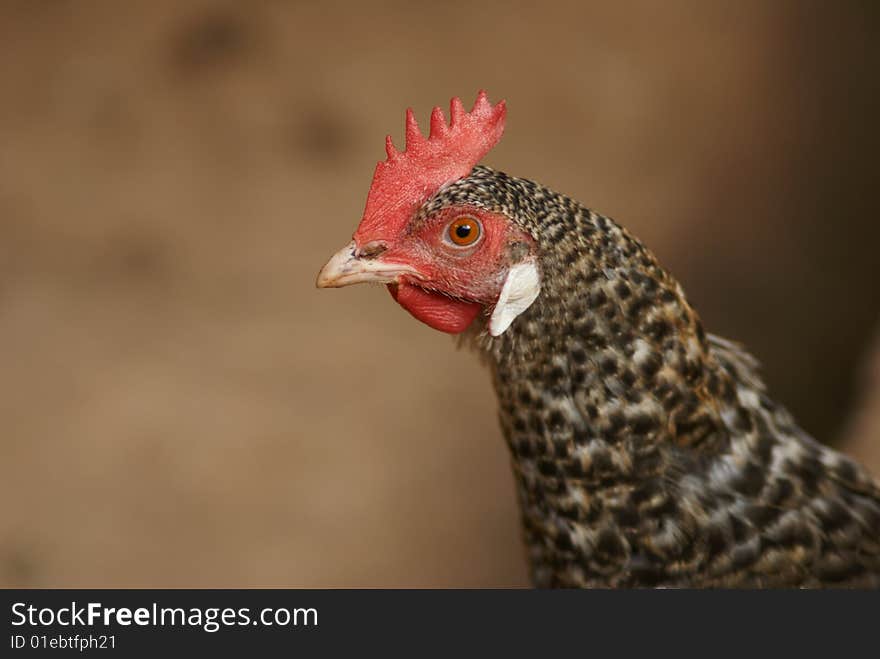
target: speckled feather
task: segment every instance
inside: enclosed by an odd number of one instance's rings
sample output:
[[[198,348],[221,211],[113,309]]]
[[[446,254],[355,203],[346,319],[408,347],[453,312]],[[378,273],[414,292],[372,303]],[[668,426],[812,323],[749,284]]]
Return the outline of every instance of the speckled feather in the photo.
[[[769,398],[752,357],[736,344],[706,333],[678,283],[637,239],[616,223],[545,187],[479,165],[466,177],[440,190],[423,205],[415,222],[451,205],[464,204],[505,214],[535,239],[542,288],[537,301],[498,338],[489,337],[483,320],[477,320],[465,339],[483,353],[490,364],[499,401],[501,426],[512,455],[533,582],[539,587],[820,587],[827,586],[880,587],[880,486],[859,464],[809,438],[784,408]],[[510,255],[515,262],[523,245],[511,244]]]

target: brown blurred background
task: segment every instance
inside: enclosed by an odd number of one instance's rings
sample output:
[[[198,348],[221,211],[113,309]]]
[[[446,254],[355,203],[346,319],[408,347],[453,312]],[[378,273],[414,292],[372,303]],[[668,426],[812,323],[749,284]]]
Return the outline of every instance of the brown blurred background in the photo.
[[[878,320],[879,3],[871,2],[478,3],[92,2],[5,1],[0,11],[0,584],[26,586],[507,586],[527,583],[512,484],[487,373],[473,356],[409,317],[379,288],[316,291],[316,270],[354,231],[386,132],[400,139],[407,104],[425,121],[431,106],[458,94],[470,102],[480,86],[510,103],[506,138],[486,161],[511,173],[540,180],[618,219],[651,246],[681,280],[710,330],[745,342],[762,361],[771,389],[821,441],[844,443],[880,473],[880,366],[866,367]]]

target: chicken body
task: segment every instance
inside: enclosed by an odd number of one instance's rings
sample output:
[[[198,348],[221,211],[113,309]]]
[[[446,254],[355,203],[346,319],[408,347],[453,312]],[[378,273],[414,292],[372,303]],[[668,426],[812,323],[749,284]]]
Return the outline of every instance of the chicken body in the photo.
[[[418,215],[425,218],[452,206],[466,206],[504,214],[534,239],[542,292],[501,336],[491,337],[481,316],[463,336],[489,359],[499,403],[501,426],[512,456],[532,577],[538,587],[880,587],[880,487],[861,466],[810,438],[783,408],[768,396],[753,358],[735,344],[706,333],[678,283],[640,242],[608,218],[538,184],[479,166],[467,176],[440,190],[424,204]]]
[[[611,220],[546,187],[477,164],[503,135],[506,103],[492,104],[481,90],[470,113],[453,97],[448,125],[440,108],[432,110],[429,136],[423,136],[411,110],[407,111],[405,152],[386,139],[387,160],[377,165],[362,219],[350,243],[333,255],[318,275],[317,286],[330,288],[365,282],[386,284],[395,300],[413,316],[437,330],[460,335],[483,355],[491,367],[503,432],[511,452],[533,582],[539,587],[880,587],[880,485],[857,463],[811,439],[766,391],[753,358],[735,344],[706,333],[678,283],[640,242]]]

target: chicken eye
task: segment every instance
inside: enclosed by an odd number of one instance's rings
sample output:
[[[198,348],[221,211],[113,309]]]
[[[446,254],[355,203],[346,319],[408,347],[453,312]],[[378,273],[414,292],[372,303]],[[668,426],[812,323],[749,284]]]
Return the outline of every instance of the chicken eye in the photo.
[[[479,221],[471,217],[458,217],[448,226],[448,236],[452,243],[458,246],[469,246],[475,243],[479,238],[481,234],[481,227]]]

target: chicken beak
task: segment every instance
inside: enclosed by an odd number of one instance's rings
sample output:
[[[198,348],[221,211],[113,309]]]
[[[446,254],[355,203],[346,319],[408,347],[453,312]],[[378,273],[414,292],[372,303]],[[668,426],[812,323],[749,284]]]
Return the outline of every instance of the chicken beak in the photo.
[[[386,263],[378,259],[358,255],[354,240],[346,246],[331,257],[318,274],[316,284],[317,288],[336,288],[361,283],[378,283],[383,284],[396,283],[401,275],[408,275],[418,278],[419,274],[413,267],[402,264]]]

